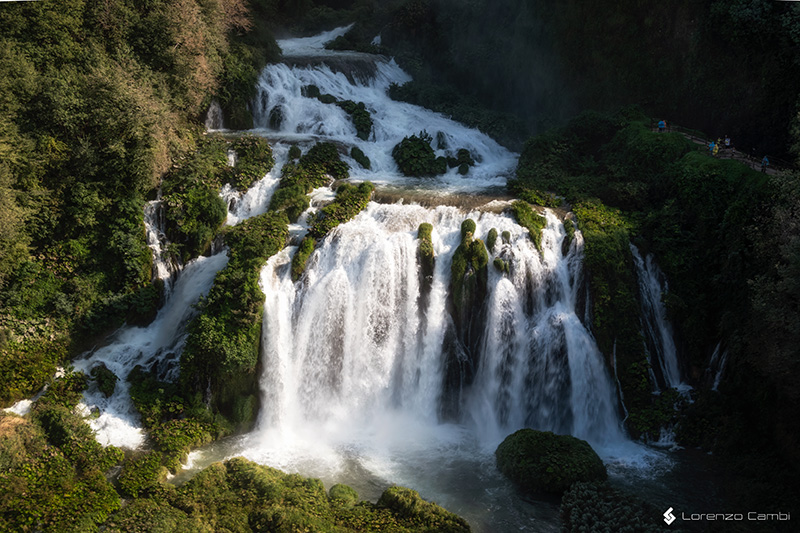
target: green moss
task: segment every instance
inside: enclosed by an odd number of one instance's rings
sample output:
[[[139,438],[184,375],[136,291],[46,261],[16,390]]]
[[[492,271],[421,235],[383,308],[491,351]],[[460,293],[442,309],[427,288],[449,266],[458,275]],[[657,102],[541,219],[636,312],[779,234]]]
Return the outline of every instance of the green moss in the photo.
[[[289,148],[288,157],[291,160],[295,160],[299,159],[302,155],[302,151],[297,145],[293,145]]]
[[[446,172],[446,159],[442,158],[437,159],[430,143],[431,143],[432,137],[424,131],[417,135],[413,135],[405,138],[393,148],[392,155],[400,170],[405,176],[419,177],[432,176]]]
[[[359,147],[353,146],[351,150],[351,156],[362,168],[367,169],[371,169],[371,161],[364,153]]]
[[[433,227],[430,223],[421,223],[418,228],[418,232],[417,237],[419,241],[417,253],[417,259],[420,266],[420,275],[425,282],[427,287],[431,284],[435,265],[435,254],[431,236]]]
[[[450,533],[465,532],[470,530],[469,526],[465,520],[443,509],[437,505],[423,500],[415,490],[394,486],[384,491],[376,505],[390,509],[400,517],[410,520],[419,527],[419,531]]]
[[[545,217],[537,214],[528,203],[521,201],[517,201],[512,204],[512,211],[518,223],[529,231],[529,235],[538,250],[542,252],[541,237],[541,231],[545,228],[547,223]]]
[[[504,260],[498,257],[493,260],[493,265],[498,272],[507,272],[509,271],[509,267],[508,263]]]
[[[231,143],[230,148],[237,153],[237,162],[228,181],[238,190],[243,191],[249,188],[257,181],[263,178],[274,166],[274,159],[271,147],[265,138],[251,135],[243,135],[238,137]]]
[[[236,417],[252,409],[242,409],[239,400],[257,392],[257,378],[256,369],[259,359],[260,336],[264,297],[258,283],[260,269],[269,257],[282,249],[288,236],[288,219],[284,213],[269,212],[244,221],[226,233],[226,241],[230,247],[230,259],[227,267],[217,274],[214,285],[201,305],[201,312],[189,325],[186,346],[181,358],[181,378],[186,394],[205,393],[210,383],[212,411],[222,413],[237,427],[247,427],[253,420],[243,420]]]
[[[335,200],[320,210],[314,218],[307,234],[313,238],[321,239],[333,228],[351,219],[367,206],[374,190],[374,185],[370,182],[363,182],[357,186],[346,184],[341,185],[337,190],[337,194]]]
[[[329,184],[332,179],[346,179],[349,175],[348,165],[341,160],[336,146],[331,143],[317,143],[296,164],[288,163],[283,167],[281,181],[270,202],[270,210],[279,211],[285,211],[291,221],[295,221],[303,211],[309,207],[309,201],[306,195],[316,188]]]
[[[368,140],[371,132],[373,123],[369,112],[366,108],[364,102],[354,102],[349,100],[337,102],[337,105],[347,112],[350,115],[356,129],[357,137],[363,140]]]
[[[340,505],[347,507],[351,507],[359,501],[358,493],[352,488],[343,484],[335,484],[330,488],[328,493],[330,500]]]
[[[572,485],[562,498],[560,513],[563,527],[566,531],[635,531],[645,533],[659,533],[675,530],[663,526],[662,510],[658,509],[639,501],[632,495],[613,489],[606,484],[578,482]]]
[[[502,240],[504,244],[510,244],[511,240],[511,236],[510,232],[506,230],[502,232]]]
[[[602,481],[606,479],[607,473],[602,461],[587,442],[568,435],[557,435],[551,432],[536,431],[531,429],[522,429],[507,437],[498,447],[495,453],[499,470],[510,479],[522,490],[531,494],[551,493],[560,494],[564,492],[574,483],[580,481]]]
[[[90,373],[92,380],[96,382],[99,390],[107,397],[110,397],[113,393],[116,387],[116,383],[119,378],[102,363],[92,369]]]
[[[135,498],[148,492],[165,480],[167,475],[167,470],[162,464],[163,456],[161,452],[156,451],[146,452],[147,453],[136,454],[126,459],[122,466],[122,469],[118,477],[118,482],[121,493],[125,496]]]
[[[477,226],[474,220],[468,218],[463,221],[461,225],[461,230],[460,228],[462,240],[466,238],[468,234],[474,235]]]
[[[308,259],[315,249],[316,241],[313,237],[306,236],[301,242],[292,260],[291,271],[292,280],[295,281],[299,280],[305,270]]]
[[[184,419],[175,419],[152,426],[149,432],[150,438],[159,451],[163,452],[164,465],[172,472],[177,472],[180,468],[181,463],[185,462],[191,448],[206,444],[214,440],[214,434],[215,428],[211,425],[195,419],[188,418]]]
[[[486,243],[488,251],[492,251],[497,241],[498,233],[496,228],[491,228],[487,235]]]

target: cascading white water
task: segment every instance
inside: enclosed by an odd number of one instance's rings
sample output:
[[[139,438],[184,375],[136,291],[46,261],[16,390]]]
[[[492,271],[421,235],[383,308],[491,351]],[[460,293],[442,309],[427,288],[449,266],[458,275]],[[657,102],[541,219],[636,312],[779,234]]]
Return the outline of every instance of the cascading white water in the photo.
[[[348,155],[352,145],[360,148],[371,161],[371,168],[366,170],[348,156],[343,157],[351,165],[351,176],[385,186],[434,188],[438,192],[471,191],[504,186],[516,163],[516,156],[479,131],[466,127],[439,114],[420,107],[391,100],[387,94],[390,83],[406,83],[410,78],[394,61],[373,55],[325,51],[321,48],[325,41],[337,36],[336,32],[308,40],[295,39],[279,42],[288,61],[293,57],[302,56],[306,64],[292,66],[285,64],[268,65],[260,76],[253,108],[254,122],[258,128],[266,128],[268,136],[305,145],[322,138],[347,147]],[[392,150],[404,137],[424,131],[432,136],[437,156],[455,156],[458,149],[466,148],[478,163],[463,177],[453,168],[437,179],[410,179],[400,174],[391,154]],[[332,95],[338,99],[364,103],[373,121],[372,131],[368,140],[359,139],[351,119],[344,110],[333,104],[325,104],[314,98],[303,96],[303,87],[314,85],[323,93]],[[343,60],[361,63],[363,72],[355,76],[336,70],[332,60]],[[270,125],[270,117],[280,116],[279,123]]]
[[[613,386],[596,345],[576,314],[575,297],[579,282],[582,243],[579,232],[566,257],[560,251],[565,232],[559,220],[550,212],[543,238],[544,253],[537,252],[524,229],[505,216],[474,212],[478,236],[485,236],[490,228],[511,232],[511,243],[495,245],[495,254],[510,262],[510,274],[490,273],[483,347],[476,379],[464,393],[463,423],[458,427],[438,422],[438,407],[443,391],[443,345],[449,321],[446,308],[451,256],[460,241],[460,226],[466,215],[454,207],[442,207],[432,210],[417,206],[372,204],[354,220],[334,230],[311,257],[304,278],[293,284],[287,269],[292,255],[287,251],[272,258],[262,272],[261,284],[266,296],[263,331],[264,406],[257,431],[258,441],[244,453],[289,468],[317,453],[332,461],[343,448],[369,462],[371,457],[356,450],[381,448],[404,449],[413,437],[415,449],[425,443],[435,449],[439,438],[462,440],[462,430],[484,450],[493,449],[509,432],[525,426],[574,434],[600,447],[625,440],[620,425]],[[420,289],[416,231],[421,222],[431,222],[437,259],[427,310],[419,308]]]
[[[224,129],[223,114],[221,107],[216,99],[212,99],[212,100],[206,115],[205,123],[204,124],[207,131],[219,131]]]
[[[82,406],[85,412],[96,411],[100,415],[89,421],[100,443],[136,449],[143,444],[144,438],[139,417],[131,402],[126,378],[135,366],[140,365],[149,370],[155,370],[161,381],[178,381],[179,361],[185,339],[185,326],[196,311],[194,305],[200,297],[209,291],[217,272],[227,264],[227,253],[218,253],[209,257],[200,257],[186,265],[177,281],[163,257],[163,248],[166,243],[159,205],[160,199],[146,204],[145,219],[148,241],[154,255],[154,266],[159,278],[165,281],[165,302],[152,323],[146,327],[122,327],[108,344],[73,361],[75,368],[89,374],[94,367],[103,364],[119,378],[114,393],[108,399],[93,386],[85,392]],[[243,194],[229,192],[224,198],[229,206],[227,223],[232,224],[265,212],[277,181],[271,172]],[[276,158],[285,160],[286,148],[278,148]]]
[[[174,262],[168,255],[166,251],[168,243],[164,228],[164,217],[160,189],[157,199],[146,203],[144,210],[144,219],[147,242],[151,250],[153,258],[153,278],[163,281],[165,299],[169,297],[173,287],[176,275],[180,271],[181,265]]]
[[[133,448],[140,446],[144,438],[138,416],[130,400],[126,379],[131,370],[137,365],[156,370],[161,380],[177,380],[178,363],[184,340],[184,327],[189,318],[196,312],[193,305],[201,295],[209,290],[217,271],[224,267],[227,262],[227,255],[223,253],[210,257],[201,257],[186,265],[170,297],[153,322],[147,327],[126,327],[117,332],[112,342],[74,361],[75,368],[89,374],[92,368],[102,363],[119,378],[114,394],[109,399],[93,387],[84,393],[84,405],[87,410],[97,409],[100,414],[89,421],[100,443]]]
[[[650,358],[651,367],[656,367],[657,371],[654,382],[665,388],[677,388],[682,390],[690,387],[682,382],[676,346],[674,342],[672,328],[666,317],[666,310],[661,299],[662,293],[665,289],[661,281],[665,278],[654,262],[652,255],[642,258],[637,248],[631,244],[630,248],[635,262],[641,306],[642,327],[646,337],[646,344],[647,352]]]

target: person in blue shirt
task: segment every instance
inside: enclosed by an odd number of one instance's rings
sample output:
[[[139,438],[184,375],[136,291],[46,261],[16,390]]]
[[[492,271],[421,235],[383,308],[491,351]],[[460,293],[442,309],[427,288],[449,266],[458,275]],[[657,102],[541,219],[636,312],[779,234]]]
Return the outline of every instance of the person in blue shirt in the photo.
[[[768,158],[765,154],[761,162],[761,169],[762,173],[766,173],[769,162]]]
[[[660,133],[665,131],[666,129],[666,121],[662,119],[658,123],[658,130]]]

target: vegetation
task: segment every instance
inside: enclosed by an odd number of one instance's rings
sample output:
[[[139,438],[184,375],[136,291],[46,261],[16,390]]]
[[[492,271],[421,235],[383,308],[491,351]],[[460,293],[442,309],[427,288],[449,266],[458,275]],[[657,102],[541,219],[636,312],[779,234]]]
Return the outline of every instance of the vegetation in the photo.
[[[607,474],[603,462],[587,442],[568,435],[561,435],[529,429],[522,429],[507,437],[498,447],[495,453],[499,470],[524,491],[533,494],[549,493],[562,494],[577,482],[605,481]]]
[[[308,233],[312,238],[321,239],[333,228],[353,218],[366,207],[374,191],[374,185],[370,182],[363,182],[357,186],[349,184],[344,184],[338,187],[335,200],[322,208],[313,218]]]
[[[611,488],[605,483],[576,482],[564,494],[561,505],[562,528],[566,531],[625,531],[647,533],[659,533],[678,530],[673,528],[663,527],[662,516],[663,511],[639,501],[633,496]]]
[[[0,504],[0,527],[5,531],[15,531],[41,529],[51,531],[79,532],[94,529],[119,507],[119,497],[105,476],[107,471],[122,460],[122,451],[113,447],[103,447],[95,439],[91,430],[74,411],[88,380],[82,373],[71,373],[53,383],[46,393],[34,405],[30,416],[24,419],[16,416],[0,413]]]
[[[303,94],[308,97],[317,99],[323,103],[328,104],[335,104],[346,112],[350,116],[357,133],[357,137],[365,141],[368,140],[372,129],[372,121],[370,113],[366,108],[364,102],[356,102],[349,100],[339,100],[335,97],[329,94],[322,94],[316,85],[303,86]]]
[[[188,326],[189,333],[181,360],[181,380],[187,394],[205,394],[204,402],[210,402],[211,411],[220,413],[236,427],[247,427],[254,419],[258,395],[257,371],[264,297],[258,285],[259,272],[265,261],[285,246],[288,235],[288,219],[284,213],[269,212],[247,220],[232,228],[224,235],[230,248],[228,265],[216,275],[214,284],[208,295],[200,305],[201,312]]]
[[[359,148],[353,145],[350,156],[363,168],[369,170],[371,167],[371,162],[364,152]]]
[[[304,272],[309,258],[315,249],[317,240],[310,236],[303,237],[303,239],[293,257],[291,267],[291,275],[294,282],[298,281]]]
[[[331,143],[317,143],[295,163],[289,162],[283,167],[281,181],[271,200],[270,210],[279,211],[285,211],[290,221],[295,221],[309,206],[309,200],[306,195],[316,188],[330,184],[332,180],[344,179],[349,177],[349,167],[341,160],[336,146]]]
[[[404,138],[392,151],[392,155],[400,170],[404,175],[414,177],[434,176],[445,173],[447,168],[447,160],[443,157],[437,158],[430,143],[432,138],[427,132],[423,131],[416,135]]]
[[[512,212],[520,225],[528,229],[529,235],[534,244],[539,251],[542,252],[541,233],[546,226],[546,219],[534,211],[529,204],[523,201],[517,201],[512,204]]]

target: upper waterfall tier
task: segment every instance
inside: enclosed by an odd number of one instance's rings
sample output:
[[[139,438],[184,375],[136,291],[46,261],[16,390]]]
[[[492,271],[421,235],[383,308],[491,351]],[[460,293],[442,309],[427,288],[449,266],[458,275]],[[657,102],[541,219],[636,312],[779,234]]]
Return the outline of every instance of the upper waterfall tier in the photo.
[[[401,85],[412,79],[393,60],[375,55],[323,50],[324,43],[340,34],[333,32],[319,37],[279,41],[285,55],[285,63],[268,65],[261,74],[252,108],[255,125],[270,137],[302,145],[321,140],[334,142],[350,153],[352,146],[361,149],[371,161],[370,169],[364,169],[348,155],[345,159],[351,167],[351,176],[358,180],[369,180],[380,186],[421,188],[443,192],[462,191],[479,191],[503,187],[515,168],[517,155],[509,151],[484,134],[424,108],[392,100],[387,93],[391,84]],[[392,150],[405,137],[423,132],[431,135],[436,156],[455,157],[459,149],[467,149],[476,163],[464,177],[454,167],[438,178],[408,178],[401,174],[392,156]],[[366,140],[360,139],[350,116],[339,106],[310,97],[304,89],[312,85],[339,101],[363,103],[372,120],[372,128]]]

